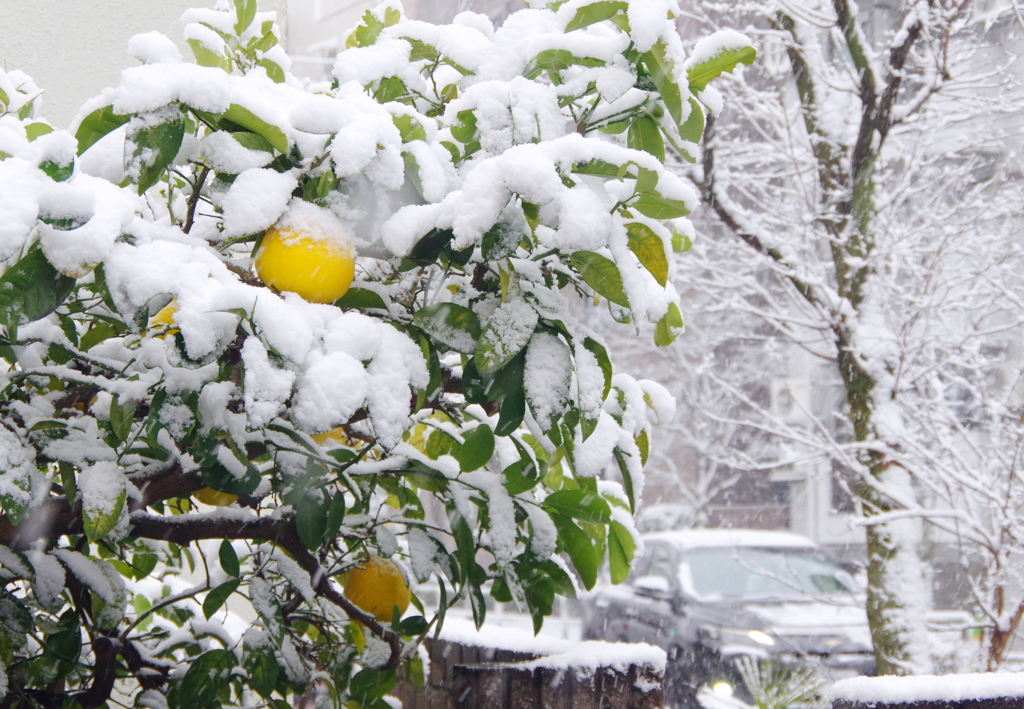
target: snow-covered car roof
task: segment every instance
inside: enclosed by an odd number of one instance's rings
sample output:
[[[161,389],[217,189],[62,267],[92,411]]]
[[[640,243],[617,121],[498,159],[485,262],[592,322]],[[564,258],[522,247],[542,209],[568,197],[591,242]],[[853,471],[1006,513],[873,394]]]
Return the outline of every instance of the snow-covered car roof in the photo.
[[[804,536],[788,532],[747,529],[693,529],[655,532],[642,535],[643,542],[666,542],[681,550],[712,547],[783,547],[817,549],[818,545],[812,540]]]

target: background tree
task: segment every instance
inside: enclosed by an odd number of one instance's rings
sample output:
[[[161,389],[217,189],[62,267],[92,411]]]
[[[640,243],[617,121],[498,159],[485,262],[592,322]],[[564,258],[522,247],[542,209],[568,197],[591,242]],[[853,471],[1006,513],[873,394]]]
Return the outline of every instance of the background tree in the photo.
[[[1006,559],[1018,553],[1009,509],[1016,509],[1018,435],[1022,408],[1017,344],[1021,330],[1020,165],[1012,124],[1021,107],[1012,51],[1021,29],[1009,4],[980,6],[970,2],[854,3],[837,1],[708,3],[686,9],[683,21],[697,33],[722,25],[744,27],[762,48],[763,63],[722,84],[728,102],[706,134],[701,164],[691,172],[717,222],[702,228],[712,237],[680,261],[681,279],[697,292],[718,294],[709,307],[755,317],[789,346],[827,364],[846,404],[838,422],[825,410],[811,411],[808,427],[785,425],[737,376],[724,382],[747,412],[739,418],[777,441],[776,465],[827,458],[856,472],[853,494],[866,523],[868,547],[868,610],[880,673],[919,672],[930,667],[923,621],[927,593],[917,556],[922,516],[961,536],[964,559],[983,551],[989,571],[975,577],[975,592],[991,623],[990,667],[997,665],[1008,636],[1020,616],[1017,601],[1007,602]],[[983,497],[965,505],[966,488]],[[715,106],[719,96],[704,93],[705,103]]]
[[[333,83],[304,85],[289,74],[272,15],[258,13],[253,0],[184,15],[194,65],[162,34],[137,35],[128,48],[142,63],[85,107],[69,133],[32,117],[36,88],[19,72],[0,73],[0,354],[9,365],[0,379],[0,560],[4,583],[0,606],[0,692],[5,707],[102,706],[116,694],[141,707],[283,706],[319,686],[333,705],[381,706],[399,668],[422,678],[417,645],[440,625],[450,604],[468,597],[477,625],[485,620],[484,592],[528,610],[539,628],[555,597],[592,585],[606,557],[614,580],[624,579],[638,547],[631,517],[641,499],[652,423],[671,417],[673,401],[659,385],[614,371],[605,346],[569,309],[575,294],[609,300],[616,318],[654,322],[656,343],[669,344],[682,327],[668,254],[684,242],[670,224],[695,208],[695,192],[663,166],[666,143],[692,155],[702,132],[704,109],[695,93],[754,53],[745,38],[730,32],[703,42],[687,60],[668,7],[652,15],[648,3],[604,2],[542,5],[512,16],[496,31],[482,15],[464,15],[448,27],[408,21],[394,2],[367,12],[336,60]],[[416,581],[437,580],[439,608],[402,618],[406,581],[395,579],[391,557]],[[394,603],[389,609],[367,606],[366,582]],[[598,481],[611,468],[622,482]]]

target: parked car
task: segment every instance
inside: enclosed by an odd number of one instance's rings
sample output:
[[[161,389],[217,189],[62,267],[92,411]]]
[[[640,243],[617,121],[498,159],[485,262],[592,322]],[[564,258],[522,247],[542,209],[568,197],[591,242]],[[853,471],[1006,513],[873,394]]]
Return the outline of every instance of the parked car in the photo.
[[[643,535],[644,553],[627,582],[617,586],[601,586],[583,600],[583,638],[649,643],[664,647],[670,660],[666,672],[666,702],[675,707],[697,707],[696,692],[705,685],[750,701],[736,667],[736,660],[743,656],[809,665],[825,679],[874,674],[875,665],[863,597],[852,576],[808,538],[785,532],[716,529],[660,532]]]

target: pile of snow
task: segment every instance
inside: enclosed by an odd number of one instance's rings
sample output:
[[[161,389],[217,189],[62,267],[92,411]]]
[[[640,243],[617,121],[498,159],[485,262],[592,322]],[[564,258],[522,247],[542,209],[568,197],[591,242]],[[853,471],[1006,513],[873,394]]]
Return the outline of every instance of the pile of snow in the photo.
[[[927,701],[955,702],[969,700],[980,700],[1007,697],[1024,697],[1024,673],[987,673],[963,675],[924,675],[905,677],[857,677],[836,682],[827,692],[827,699],[869,704],[897,704]]]

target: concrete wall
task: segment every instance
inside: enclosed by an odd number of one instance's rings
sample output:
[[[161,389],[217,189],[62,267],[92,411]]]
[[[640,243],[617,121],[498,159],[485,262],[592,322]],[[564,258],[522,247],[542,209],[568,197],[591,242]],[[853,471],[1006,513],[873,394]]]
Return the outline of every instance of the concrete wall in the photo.
[[[165,34],[180,45],[186,58],[192,56],[182,39],[181,14],[190,7],[212,7],[212,0],[0,0],[0,65],[5,69],[20,69],[31,76],[44,92],[40,115],[59,128],[66,127],[86,100],[98,94],[103,88],[117,84],[120,71],[137,63],[126,51],[128,39],[136,33],[156,30]],[[277,10],[279,21],[284,20],[287,0],[259,0],[260,11]]]

